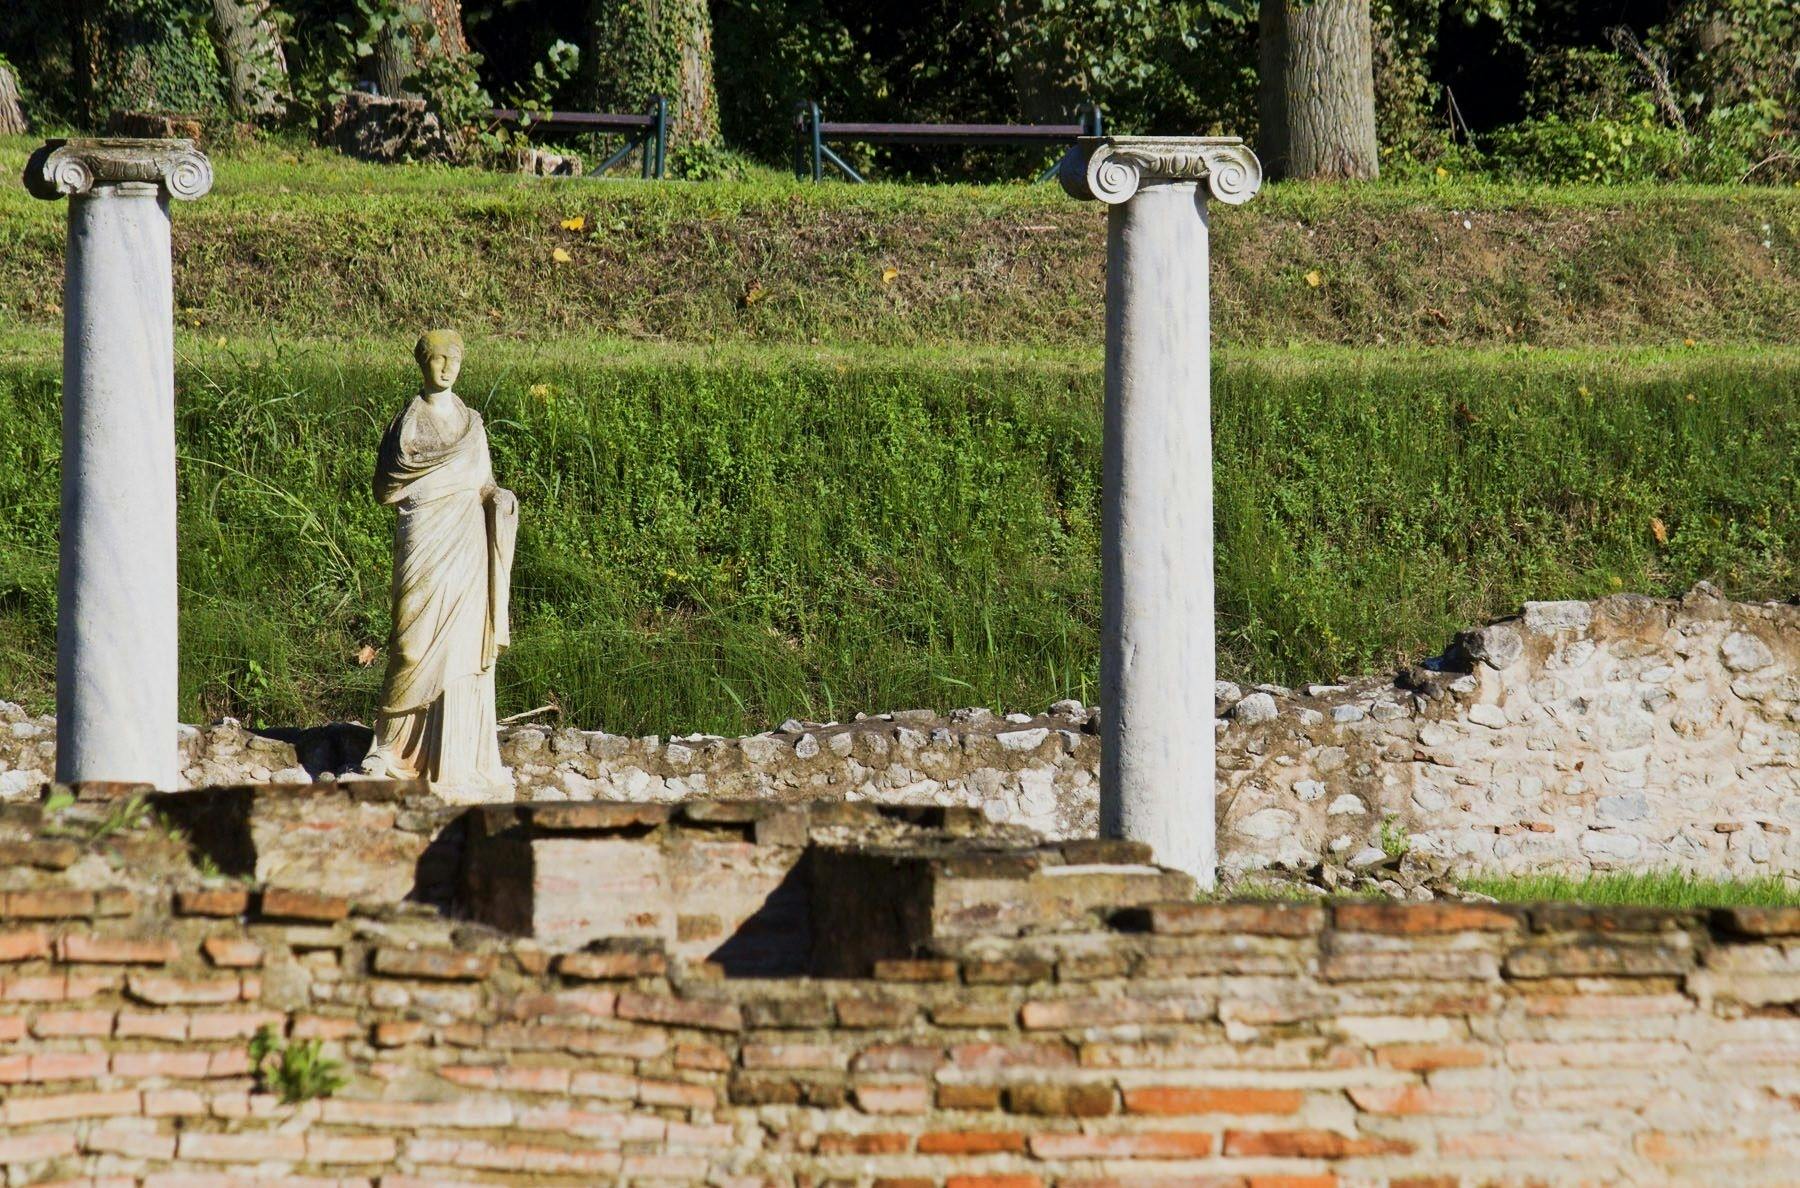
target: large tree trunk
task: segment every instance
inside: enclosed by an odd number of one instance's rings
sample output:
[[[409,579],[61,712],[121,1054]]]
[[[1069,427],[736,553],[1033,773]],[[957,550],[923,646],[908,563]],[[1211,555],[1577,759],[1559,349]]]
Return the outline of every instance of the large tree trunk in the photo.
[[[1378,173],[1372,57],[1373,42],[1369,0],[1259,0],[1261,138],[1257,147],[1269,176],[1317,179],[1373,179]]]
[[[420,66],[433,59],[461,57],[469,52],[460,9],[460,0],[426,0],[420,5],[424,20],[409,29],[389,28],[377,47],[375,59],[376,83],[382,95],[420,97],[407,88],[407,82]]]
[[[673,106],[669,134],[671,146],[712,142],[718,139],[718,106],[713,67],[712,25],[706,0],[590,0],[587,43],[583,48],[581,73],[596,110],[642,111],[654,95],[662,94]]]
[[[0,135],[22,135],[29,130],[22,108],[16,77],[12,69],[0,59]]]
[[[279,119],[285,114],[289,91],[287,66],[269,0],[212,0],[211,28],[217,52],[228,73],[228,99],[233,115],[242,121],[268,117]]]

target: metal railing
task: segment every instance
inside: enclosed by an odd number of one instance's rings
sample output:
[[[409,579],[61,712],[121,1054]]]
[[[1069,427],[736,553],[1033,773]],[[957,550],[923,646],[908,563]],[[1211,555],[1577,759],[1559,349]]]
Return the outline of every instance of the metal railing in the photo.
[[[811,99],[797,104],[793,164],[796,177],[821,181],[827,164],[837,167],[848,180],[862,184],[866,179],[830,146],[832,141],[858,143],[1045,146],[1071,144],[1077,137],[1103,135],[1103,116],[1097,104],[1085,104],[1078,109],[1078,124],[941,124],[823,121],[819,104]],[[1055,175],[1054,164],[1037,179],[1044,182]]]

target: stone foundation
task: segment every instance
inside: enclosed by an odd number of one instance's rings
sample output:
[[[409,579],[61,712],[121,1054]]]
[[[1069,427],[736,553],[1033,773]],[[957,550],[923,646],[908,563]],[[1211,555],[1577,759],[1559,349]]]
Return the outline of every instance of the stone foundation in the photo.
[[[1218,691],[1219,838],[1224,875],[1375,861],[1384,835],[1463,873],[1671,868],[1729,876],[1800,872],[1800,606],[1730,603],[1703,585],[1677,601],[1622,595],[1592,603],[1533,603],[1518,616],[1463,635],[1444,656],[1394,676],[1302,689],[1221,685]],[[528,801],[844,800],[979,809],[990,819],[1059,840],[1092,836],[1097,826],[1098,712],[1067,701],[1037,715],[911,710],[837,724],[788,722],[780,730],[740,739],[699,736],[637,738],[526,724],[503,731],[502,751]],[[261,736],[230,722],[183,735],[183,768],[190,783],[307,782],[353,765],[366,745],[367,730],[349,725]],[[35,796],[53,766],[53,721],[0,705],[0,796]]]

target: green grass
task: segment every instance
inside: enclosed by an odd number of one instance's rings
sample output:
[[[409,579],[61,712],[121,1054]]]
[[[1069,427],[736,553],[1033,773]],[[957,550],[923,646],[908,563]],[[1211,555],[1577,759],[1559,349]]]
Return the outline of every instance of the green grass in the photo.
[[[519,493],[524,512],[515,582],[515,646],[500,665],[502,713],[557,701],[581,724],[635,732],[754,730],[783,718],[962,704],[1028,709],[1095,693],[1100,370],[1093,352],[713,348],[574,341],[538,344],[472,339],[461,390],[488,417],[500,479]],[[1784,595],[1795,589],[1800,525],[1790,514],[1800,470],[1800,353],[1675,348],[1657,352],[1220,352],[1215,389],[1221,670],[1230,678],[1295,681],[1370,671],[1438,650],[1454,631],[1537,598],[1676,592],[1702,577],[1747,598]],[[291,723],[370,714],[382,668],[353,662],[359,646],[385,642],[390,519],[366,489],[379,430],[416,383],[406,340],[292,344],[183,336],[178,372],[183,604],[183,715]],[[50,699],[54,632],[58,366],[46,335],[0,335],[0,691],[41,707]]]
[[[1633,873],[1611,873],[1576,876],[1552,874],[1476,877],[1459,880],[1461,887],[1506,902],[1570,901],[1596,906],[1643,906],[1677,908],[1696,908],[1746,906],[1800,906],[1800,880],[1770,876],[1741,879],[1720,879],[1696,876],[1678,871],[1649,871]]]
[[[180,325],[207,333],[332,337],[354,327],[450,324],[503,337],[585,336],[668,342],[946,347],[961,344],[1087,349],[1101,342],[1105,211],[1097,203],[1074,202],[1053,186],[814,185],[777,177],[703,183],[538,179],[442,167],[365,165],[322,150],[266,145],[218,154],[215,193],[175,209],[176,295]],[[1276,185],[1244,207],[1214,210],[1213,322],[1221,342],[1242,345],[1551,345],[1800,341],[1800,190],[1747,187],[1513,187],[1453,180],[1442,184]],[[63,210],[0,183],[0,332],[58,324]],[[0,173],[15,178],[34,139],[0,139]]]

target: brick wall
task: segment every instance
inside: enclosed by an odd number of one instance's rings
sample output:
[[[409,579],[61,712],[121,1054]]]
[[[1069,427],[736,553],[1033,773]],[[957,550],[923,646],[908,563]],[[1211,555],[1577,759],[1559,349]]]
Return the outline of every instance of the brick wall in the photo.
[[[1800,910],[1699,913],[1548,907],[1525,912],[1467,905],[1161,905],[1123,911],[1105,927],[962,939],[928,956],[882,962],[871,978],[728,980],[706,965],[677,963],[639,943],[566,954],[443,919],[426,909],[227,885],[173,892],[106,882],[88,856],[0,896],[0,1164],[8,1183],[202,1188],[249,1183],[350,1186],[642,1184],[976,1186],[1288,1186],[1792,1182],[1800,1138]],[[289,1105],[253,1087],[245,1043],[265,1023],[294,1038],[318,1037],[352,1078],[334,1097]],[[6,886],[19,887],[32,863],[63,861],[37,841],[9,844]]]

